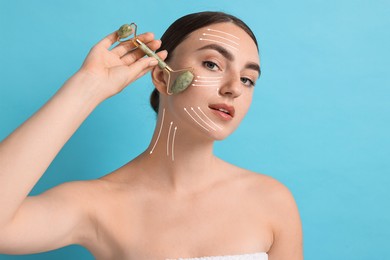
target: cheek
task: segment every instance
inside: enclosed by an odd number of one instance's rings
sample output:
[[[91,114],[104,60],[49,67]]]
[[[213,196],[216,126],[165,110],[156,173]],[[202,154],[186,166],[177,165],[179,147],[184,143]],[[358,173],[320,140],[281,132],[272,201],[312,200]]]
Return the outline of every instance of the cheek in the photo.
[[[252,102],[253,94],[254,93],[250,93],[246,98],[242,100],[242,104],[241,108],[242,106],[243,118],[246,115],[250,108]]]
[[[170,105],[170,109],[174,115],[175,119],[181,127],[187,126],[186,127],[198,129],[204,132],[213,133],[217,133],[221,131],[222,127],[210,118],[211,117],[208,106],[211,98],[216,96],[215,91],[211,88],[207,87],[205,88],[192,86],[185,91],[180,94],[176,96],[171,96],[169,103]]]
[[[206,98],[210,98],[214,97],[219,96],[219,90],[222,84],[223,76],[221,73],[217,73],[214,71],[203,69],[196,68],[194,72],[194,78],[190,86],[189,87],[188,92],[192,92],[195,96],[197,94],[202,95]]]
[[[195,75],[194,79],[191,84],[187,89],[187,90],[181,93],[182,97],[186,100],[186,104],[193,104],[206,103],[210,100],[215,99],[219,95],[219,91],[221,84],[221,78],[209,79],[211,78],[204,78],[204,76]]]

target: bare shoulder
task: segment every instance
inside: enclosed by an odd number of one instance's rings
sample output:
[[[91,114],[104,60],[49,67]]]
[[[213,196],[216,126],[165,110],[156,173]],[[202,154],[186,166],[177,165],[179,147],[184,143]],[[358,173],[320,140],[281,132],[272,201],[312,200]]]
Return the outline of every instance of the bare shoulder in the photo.
[[[284,205],[294,203],[292,204],[296,204],[294,198],[290,190],[282,183],[271,176],[243,169],[241,169],[242,173],[242,176],[244,176],[245,187],[250,191],[255,193],[263,198],[267,198],[267,200],[270,200],[270,203],[276,203]]]
[[[244,170],[245,187],[251,196],[255,198],[255,199],[267,214],[272,222],[275,230],[279,229],[288,223],[295,226],[300,227],[300,219],[297,204],[291,191],[284,184],[272,177],[267,175],[246,170]]]
[[[83,180],[68,182],[59,185],[52,189],[47,191],[47,193],[51,193],[60,196],[77,199],[77,203],[83,203],[88,202],[89,205],[92,206],[96,203],[101,207],[101,202],[104,198],[109,197],[110,193],[121,188],[119,187],[125,182],[123,174],[120,174],[120,169],[112,172],[97,179]]]
[[[244,191],[249,195],[254,198],[258,198],[262,203],[266,203],[275,210],[278,207],[294,207],[295,203],[294,197],[288,188],[284,184],[272,177],[263,173],[259,173],[242,168],[239,167],[226,162],[222,161],[222,169],[226,172],[230,172],[233,177],[231,180],[235,183],[240,183],[237,187],[243,188]]]
[[[301,222],[297,205],[295,200],[290,190],[283,184],[277,180],[267,175],[246,171],[247,181],[248,186],[258,204],[262,209],[262,214],[266,214],[272,229],[274,241],[268,255],[274,259],[302,259],[302,231]]]
[[[77,181],[66,182],[61,184],[53,188],[48,190],[42,194],[45,197],[54,197],[66,199],[73,199],[77,203],[82,203],[84,198],[89,200],[92,196],[95,196],[98,190],[102,185],[98,180],[81,180]]]

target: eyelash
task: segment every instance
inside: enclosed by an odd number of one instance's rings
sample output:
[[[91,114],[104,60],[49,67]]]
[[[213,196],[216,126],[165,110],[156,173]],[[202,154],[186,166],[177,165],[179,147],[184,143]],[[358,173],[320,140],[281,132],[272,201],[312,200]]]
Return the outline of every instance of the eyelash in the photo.
[[[244,80],[249,81],[249,85],[247,86],[254,87],[255,85],[254,81],[248,78],[243,77],[242,76],[241,81],[245,86],[246,84],[242,81]]]
[[[220,70],[220,67],[215,63],[211,61],[203,61],[203,63],[202,63],[204,67],[210,70],[214,71],[214,69],[209,68],[208,65],[212,65],[216,67]]]
[[[204,67],[210,70],[215,71],[214,68],[210,68],[209,65],[215,66],[219,71],[220,69],[220,68],[215,62],[209,61],[203,61],[202,63]],[[255,85],[254,81],[248,78],[244,77],[240,78],[242,83],[245,85],[250,87],[254,87]],[[249,85],[248,85],[244,82],[242,81],[249,81]]]

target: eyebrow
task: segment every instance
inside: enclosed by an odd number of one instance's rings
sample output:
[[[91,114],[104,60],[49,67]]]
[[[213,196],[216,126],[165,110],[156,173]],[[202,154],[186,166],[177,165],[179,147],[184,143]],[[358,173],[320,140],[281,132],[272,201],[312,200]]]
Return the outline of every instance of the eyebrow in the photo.
[[[232,53],[230,51],[223,47],[217,44],[208,44],[210,45],[206,45],[196,50],[198,51],[207,49],[211,49],[214,50],[218,52],[229,61],[234,61],[234,57]],[[254,70],[258,72],[260,78],[261,72],[260,67],[257,63],[249,62],[245,67],[245,68]]]
[[[217,44],[208,44],[210,45],[206,45],[198,49],[197,51],[208,49],[210,49],[214,50],[218,52],[228,60],[230,61],[234,61],[234,57],[232,53],[225,48]]]
[[[261,74],[261,70],[259,65],[256,63],[251,63],[253,62],[249,63],[244,67],[246,68],[254,70],[258,72],[258,78],[259,78]]]

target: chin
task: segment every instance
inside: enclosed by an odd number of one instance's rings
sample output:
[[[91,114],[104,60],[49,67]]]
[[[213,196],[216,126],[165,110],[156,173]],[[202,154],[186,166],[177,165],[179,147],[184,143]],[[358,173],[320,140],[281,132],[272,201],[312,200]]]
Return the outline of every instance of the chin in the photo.
[[[216,141],[221,141],[227,139],[232,133],[216,132],[215,133],[211,135],[212,139]]]
[[[227,137],[226,135],[225,137],[221,137],[213,139],[216,141],[222,141],[226,139]]]

